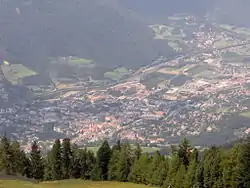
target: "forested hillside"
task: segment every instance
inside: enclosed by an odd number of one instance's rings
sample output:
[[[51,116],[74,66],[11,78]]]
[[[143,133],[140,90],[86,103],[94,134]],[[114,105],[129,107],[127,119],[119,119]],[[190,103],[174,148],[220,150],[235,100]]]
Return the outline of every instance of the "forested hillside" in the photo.
[[[214,4],[216,0],[209,0],[211,1],[203,0],[187,0],[189,1],[181,0],[159,0],[155,1],[151,0],[130,0],[122,1],[124,0],[119,0],[120,4],[125,7],[128,8],[133,11],[140,15],[141,20],[152,23],[157,23],[166,22],[167,17],[176,14],[183,14],[187,13],[202,17],[209,11],[213,9],[214,8]]]
[[[16,62],[25,64],[37,69],[46,69],[45,65],[48,57],[69,56],[76,56],[93,60],[100,65],[107,67],[116,67],[120,65],[124,65],[128,67],[136,67],[150,63],[161,55],[171,53],[166,43],[159,43],[153,39],[153,34],[150,28],[132,17],[127,10],[115,5],[114,1],[102,0],[94,0],[90,1],[84,0],[74,0],[70,1],[64,0],[57,0],[53,1],[47,0],[32,0],[26,1],[12,0],[10,1],[1,1],[0,12],[0,48],[11,62]]]
[[[86,149],[80,149],[77,145],[71,144],[70,139],[56,140],[52,148],[46,155],[42,156],[42,152],[39,148],[39,144],[35,141],[32,145],[30,154],[26,154],[21,150],[18,142],[12,142],[5,136],[1,139],[0,148],[0,169],[6,175],[21,175],[41,181],[59,180],[76,178],[77,179],[111,181],[129,182],[164,187],[184,188],[200,187],[219,188],[223,187],[232,188],[238,187],[243,188],[249,188],[250,176],[250,172],[249,168],[250,162],[250,155],[249,151],[250,145],[250,138],[240,144],[236,143],[231,147],[212,147],[201,151],[191,146],[188,140],[184,139],[178,146],[172,148],[172,152],[168,155],[162,155],[158,152],[152,155],[143,152],[138,144],[133,146],[127,143],[121,143],[118,141],[112,148],[107,141],[104,141],[96,154]]]
[[[250,14],[249,11],[250,1],[248,0],[217,0],[215,5],[214,6],[212,11],[211,11],[213,19],[216,21],[226,23],[244,26],[250,27],[250,20],[248,19]]]
[[[232,0],[214,0],[210,1],[202,0],[195,0],[187,1],[179,0],[175,1],[165,0],[151,1],[153,0],[94,0],[90,1],[84,0],[71,0],[73,1],[59,0],[52,1],[48,0],[27,0],[23,1],[13,0],[0,0],[0,52],[11,61],[17,63],[22,63],[42,72],[47,69],[46,63],[49,57],[66,56],[70,55],[93,60],[100,65],[107,67],[117,67],[121,65],[134,68],[150,63],[161,55],[168,55],[172,53],[167,43],[153,39],[153,33],[147,24],[152,23],[164,22],[168,16],[178,13],[190,13],[202,17],[208,13],[210,17],[217,21],[246,25],[249,23],[247,5],[249,5],[249,1],[245,0],[236,1]]]

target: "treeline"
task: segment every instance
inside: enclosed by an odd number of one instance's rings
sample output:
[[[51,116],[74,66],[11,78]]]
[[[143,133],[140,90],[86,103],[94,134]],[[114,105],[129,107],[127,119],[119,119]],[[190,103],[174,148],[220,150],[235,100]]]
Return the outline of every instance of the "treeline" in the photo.
[[[112,148],[106,140],[103,143],[96,154],[86,149],[80,149],[77,145],[71,144],[70,139],[56,140],[52,148],[46,156],[42,156],[37,142],[34,142],[31,147],[31,151],[28,155],[21,150],[18,142],[9,140],[5,135],[1,140],[0,147],[0,168],[3,173],[9,175],[21,175],[41,181],[46,181],[70,179],[78,179],[110,181],[131,182],[168,188],[172,187],[175,188],[250,188],[250,138],[241,143],[235,144],[232,148],[212,147],[201,152],[191,146],[188,140],[184,139],[177,147],[172,147],[172,153],[169,155],[160,155],[159,151],[152,155],[143,153],[139,145],[133,146],[127,143],[121,143],[118,141]]]

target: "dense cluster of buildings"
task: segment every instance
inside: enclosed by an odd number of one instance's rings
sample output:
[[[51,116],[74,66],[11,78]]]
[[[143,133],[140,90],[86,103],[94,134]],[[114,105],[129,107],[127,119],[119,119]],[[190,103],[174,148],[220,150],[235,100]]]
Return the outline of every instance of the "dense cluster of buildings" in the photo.
[[[218,41],[218,36],[224,36],[226,39],[226,34],[217,33],[210,28],[207,32],[203,32],[204,27],[200,27],[200,30],[194,33],[195,39],[185,43],[195,46],[198,51],[205,49],[207,51],[189,56],[189,64],[184,66],[187,68],[177,70],[176,78],[180,74],[192,77],[183,84],[176,86],[169,84],[162,88],[149,89],[138,80],[121,83],[105,89],[95,89],[71,91],[63,94],[53,96],[48,100],[35,100],[31,103],[14,105],[7,108],[0,108],[0,131],[5,132],[21,142],[21,144],[25,146],[29,145],[31,141],[38,139],[44,147],[50,146],[55,138],[69,137],[74,142],[80,145],[90,145],[104,139],[109,139],[114,141],[118,139],[141,142],[142,143],[160,146],[172,143],[171,138],[175,138],[183,136],[197,136],[205,133],[220,132],[223,128],[220,123],[228,115],[232,113],[247,112],[250,106],[246,101],[250,95],[250,90],[248,86],[250,79],[250,74],[243,63],[236,66],[226,63],[223,59],[223,54],[229,49],[222,49],[218,52],[214,46],[214,42]],[[201,66],[206,66],[209,70],[208,75],[203,76],[199,74],[202,70],[196,74],[189,70],[194,69]],[[169,62],[164,62],[164,66],[171,67],[180,66],[180,61],[187,57],[182,57]],[[232,130],[232,134],[239,135],[239,131],[244,135],[247,131],[249,126],[244,124],[241,128]],[[0,89],[1,96],[2,100],[8,100],[8,95],[4,89]],[[147,68],[140,73],[147,74]],[[242,46],[237,46],[232,49],[236,50]],[[150,67],[150,71],[154,70]]]

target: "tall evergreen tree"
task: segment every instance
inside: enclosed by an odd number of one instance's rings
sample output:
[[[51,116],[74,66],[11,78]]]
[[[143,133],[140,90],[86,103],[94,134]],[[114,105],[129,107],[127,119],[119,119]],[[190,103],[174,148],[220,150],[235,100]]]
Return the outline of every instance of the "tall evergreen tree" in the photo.
[[[120,150],[121,148],[121,141],[119,139],[116,144],[112,147],[112,152],[114,152],[116,150]]]
[[[160,155],[161,154],[157,151],[154,155],[152,161],[152,163],[150,165],[149,175],[150,179],[150,184],[157,186],[163,186],[163,184],[166,178],[168,171],[168,158],[165,157]]]
[[[194,187],[197,188],[204,188],[204,169],[203,164],[201,161],[197,166],[195,174],[195,182]]]
[[[34,179],[41,180],[43,179],[44,169],[43,159],[42,158],[38,143],[35,140],[32,144],[31,148],[30,159],[31,168],[32,172],[32,176]]]
[[[185,176],[184,187],[185,188],[192,188],[195,184],[195,176],[197,168],[197,162],[196,160],[192,160],[189,165]]]
[[[241,146],[238,151],[239,152],[237,158],[236,176],[236,188],[249,188],[250,186],[250,149],[250,137],[248,137],[246,141]]]
[[[124,182],[128,180],[128,176],[130,172],[130,170],[132,163],[132,159],[133,161],[131,154],[131,150],[132,152],[130,145],[127,143],[123,144],[122,146],[118,156],[119,156],[117,167],[118,167],[117,172],[118,180]]]
[[[52,173],[51,175],[52,171],[52,170],[50,158],[50,152],[48,152],[47,155],[46,159],[44,161],[44,174],[43,178],[45,181],[49,181],[52,180]]]
[[[220,182],[222,177],[221,160],[221,153],[219,149],[215,147],[210,148],[205,155],[204,162],[204,187],[207,188],[212,188],[217,187],[218,183]]]
[[[15,172],[20,175],[28,177],[31,177],[31,173],[30,162],[25,153],[21,150],[19,142],[15,141],[11,143],[11,148],[13,155],[13,161],[15,168]]]
[[[131,171],[128,178],[131,181],[135,183],[146,184],[146,185],[150,183],[149,171],[150,171],[149,169],[151,161],[150,156],[147,154],[142,154],[139,159],[135,161],[131,169]]]
[[[63,138],[62,147],[62,178],[65,179],[69,179],[71,177],[72,163],[72,155],[70,139],[66,138],[64,140]]]
[[[139,159],[142,153],[142,150],[139,144],[137,143],[136,142],[135,156],[136,159]]]
[[[1,169],[5,174],[10,175],[15,174],[15,161],[13,161],[13,157],[14,158],[11,146],[11,142],[10,141],[5,134],[4,136],[1,140],[1,146],[0,150],[1,154],[0,160],[1,159],[0,165],[1,163]]]
[[[81,177],[81,173],[80,158],[80,154],[78,146],[75,144],[73,145],[72,146],[72,165],[71,176],[74,178],[79,178]]]
[[[49,156],[50,160],[48,161],[50,161],[51,169],[51,176],[52,180],[58,180],[62,179],[62,158],[61,153],[62,155],[61,148],[61,143],[59,139],[56,139]]]
[[[108,167],[111,156],[111,150],[109,144],[107,140],[105,140],[102,145],[99,149],[97,153],[97,163],[101,171],[102,178],[103,180],[107,180],[108,178]]]
[[[185,167],[187,169],[189,165],[189,163],[190,151],[191,147],[189,142],[185,137],[179,146],[178,153],[178,155],[180,160]]]
[[[111,180],[115,181],[119,181],[118,174],[118,165],[120,153],[120,150],[115,149],[111,149],[114,151],[112,151],[112,155],[109,163],[108,170],[109,168],[108,173],[108,179]]]

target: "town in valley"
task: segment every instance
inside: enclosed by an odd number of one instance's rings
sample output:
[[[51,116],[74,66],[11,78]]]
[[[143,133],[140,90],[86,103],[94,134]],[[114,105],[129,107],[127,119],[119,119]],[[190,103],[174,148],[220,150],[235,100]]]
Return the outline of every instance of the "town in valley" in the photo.
[[[10,104],[11,96],[17,90],[10,87],[0,87],[0,100],[1,104],[0,111],[0,131],[18,140],[25,149],[29,149],[30,143],[34,140],[39,140],[42,147],[47,148],[51,146],[55,138],[62,138],[67,137],[80,146],[95,146],[105,139],[115,143],[118,139],[133,143],[138,142],[146,146],[161,148],[176,143],[183,137],[189,138],[194,145],[201,146],[211,144],[221,144],[246,136],[250,131],[250,29],[237,27],[232,25],[223,25],[210,22],[204,18],[204,20],[199,20],[194,16],[175,16],[169,17],[167,25],[149,25],[155,35],[155,39],[166,41],[171,46],[174,53],[172,57],[160,57],[149,65],[133,70],[120,67],[105,73],[102,79],[96,79],[90,76],[79,77],[76,67],[74,82],[59,77],[52,67],[59,62],[63,64],[78,65],[90,69],[94,69],[94,63],[88,60],[78,59],[74,57],[62,57],[51,60],[51,70],[50,74],[53,79],[49,87],[45,88],[26,83],[27,95],[31,92],[35,95],[27,99],[21,99],[16,103]],[[24,77],[13,80],[8,79],[16,65],[2,66],[1,85],[8,84],[4,80],[8,80],[18,87],[26,81]],[[6,92],[12,88],[14,92]]]

